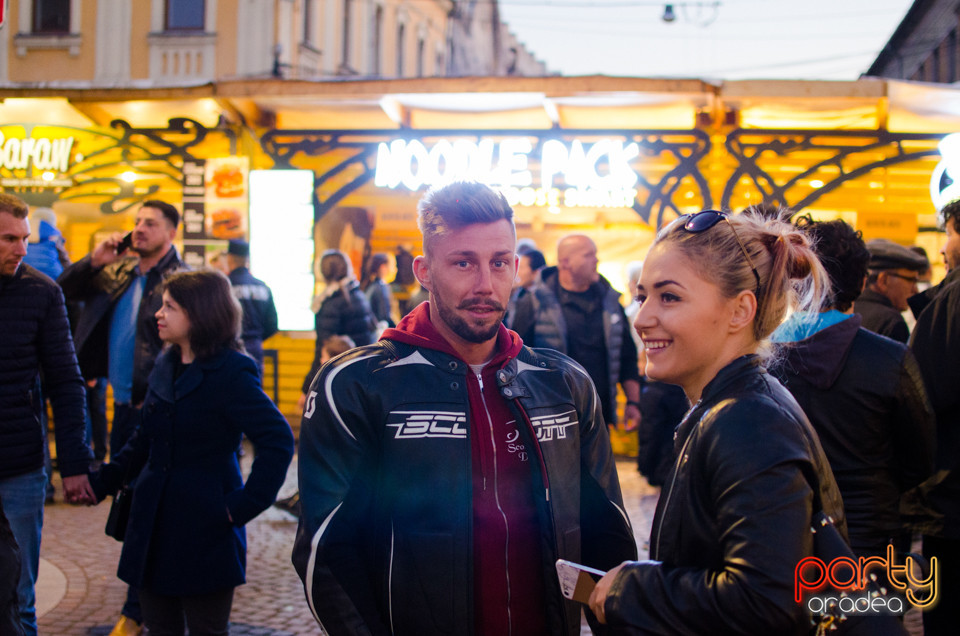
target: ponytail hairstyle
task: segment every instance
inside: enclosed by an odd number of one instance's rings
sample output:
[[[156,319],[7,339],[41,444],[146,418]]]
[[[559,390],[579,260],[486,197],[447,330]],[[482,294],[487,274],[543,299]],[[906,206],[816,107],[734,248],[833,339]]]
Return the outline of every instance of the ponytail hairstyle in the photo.
[[[757,296],[757,310],[753,322],[753,337],[764,349],[768,338],[790,311],[806,312],[813,319],[829,296],[830,286],[827,275],[806,235],[786,220],[790,215],[789,210],[781,209],[778,214],[748,209],[738,215],[726,215],[726,222],[718,222],[704,231],[690,232],[683,227],[689,216],[683,216],[663,229],[654,243],[668,243],[680,249],[700,276],[718,287],[724,297],[733,298],[743,291],[749,291]]]

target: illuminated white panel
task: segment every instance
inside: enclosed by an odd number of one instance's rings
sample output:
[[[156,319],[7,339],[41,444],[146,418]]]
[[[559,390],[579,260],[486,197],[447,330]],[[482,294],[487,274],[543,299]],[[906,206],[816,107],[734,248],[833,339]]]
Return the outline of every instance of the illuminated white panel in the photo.
[[[308,170],[252,170],[249,175],[250,191],[250,246],[251,272],[268,284],[272,291],[278,312],[279,328],[286,331],[308,331],[314,329],[314,315],[310,307],[314,289],[313,261],[314,257],[313,227],[314,223],[313,195],[314,173]]]

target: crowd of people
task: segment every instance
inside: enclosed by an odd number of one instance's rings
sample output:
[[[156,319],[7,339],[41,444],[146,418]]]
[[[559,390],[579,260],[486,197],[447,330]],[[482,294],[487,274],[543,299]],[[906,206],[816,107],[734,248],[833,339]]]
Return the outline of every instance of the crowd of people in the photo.
[[[632,267],[627,301],[598,270],[598,245],[586,234],[561,238],[552,266],[534,244],[518,243],[512,210],[504,197],[484,184],[454,183],[428,192],[417,207],[424,252],[410,266],[425,298],[401,316],[389,282],[393,262],[387,253],[370,254],[358,278],[346,253],[327,249],[317,260],[322,289],[315,299],[316,352],[299,400],[299,493],[280,504],[300,518],[291,556],[314,618],[328,634],[580,634],[581,612],[596,633],[703,634],[807,634],[847,619],[815,616],[796,594],[799,564],[822,553],[810,525],[825,517],[860,563],[905,558],[919,539],[923,554],[911,557],[934,583],[937,602],[923,604],[926,636],[953,633],[960,604],[960,488],[957,483],[960,289],[960,201],[943,207],[945,279],[927,287],[932,266],[925,252],[882,239],[867,242],[848,224],[752,207],[738,214],[709,210],[681,216],[661,229],[643,260]],[[28,236],[55,237],[49,219],[31,225],[24,202],[0,193],[0,324],[8,328],[0,356],[0,634],[35,634],[34,594],[47,476],[39,414],[50,399],[65,500],[81,506],[132,491],[117,574],[130,588],[113,634],[227,634],[234,589],[245,581],[245,525],[274,502],[294,452],[294,433],[262,388],[263,341],[278,330],[270,289],[249,273],[249,245],[232,240],[217,269],[187,270],[173,244],[180,218],[176,208],[161,201],[144,201],[131,236],[112,235],[73,265],[54,249],[35,262],[55,267],[56,282],[26,262]],[[621,491],[608,428],[618,426],[639,434],[638,468],[660,492],[649,541],[650,559],[640,561]],[[91,404],[108,381],[115,397],[108,452],[92,441]],[[558,559],[599,572],[578,604],[557,578]],[[237,460],[242,435],[257,449],[246,481]],[[909,599],[889,570],[877,571],[883,594]],[[867,622],[866,633],[903,633],[899,622]]]

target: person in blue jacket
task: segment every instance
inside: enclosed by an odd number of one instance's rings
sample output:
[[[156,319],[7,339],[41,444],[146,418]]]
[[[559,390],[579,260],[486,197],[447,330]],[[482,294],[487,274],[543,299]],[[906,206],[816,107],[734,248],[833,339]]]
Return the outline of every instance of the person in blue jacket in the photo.
[[[162,305],[156,315],[160,337],[166,344],[151,373],[138,430],[119,454],[94,477],[98,499],[117,492],[124,481],[138,474],[117,575],[139,591],[145,625],[153,635],[184,634],[184,621],[192,634],[226,634],[234,589],[245,582],[246,543],[244,525],[273,503],[293,454],[293,435],[287,422],[263,391],[256,363],[243,352],[240,340],[241,313],[226,276],[214,270],[176,272],[163,283]],[[243,481],[235,452],[242,433],[256,446],[256,457],[247,481]]]

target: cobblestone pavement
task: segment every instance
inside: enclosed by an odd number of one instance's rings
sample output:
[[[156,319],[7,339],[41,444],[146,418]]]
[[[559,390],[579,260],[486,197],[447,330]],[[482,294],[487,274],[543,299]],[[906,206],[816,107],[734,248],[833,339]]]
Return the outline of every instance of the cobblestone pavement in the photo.
[[[109,509],[109,501],[92,508],[72,507],[59,502],[62,491],[57,483],[58,502],[46,507],[41,557],[43,561],[38,588],[39,627],[41,636],[106,636],[117,619],[126,594],[126,586],[115,576],[121,545],[102,532]],[[307,606],[301,585],[289,559],[296,530],[294,517],[272,507],[247,525],[248,549],[247,584],[237,589],[231,616],[233,636],[282,636],[321,633]],[[631,460],[619,460],[618,469],[627,510],[633,524],[641,559],[648,557],[647,540],[659,491],[646,483]],[[296,463],[295,459],[280,495],[290,494],[296,489]],[[918,616],[907,622],[913,636],[923,635]],[[583,634],[591,633],[584,622]]]

